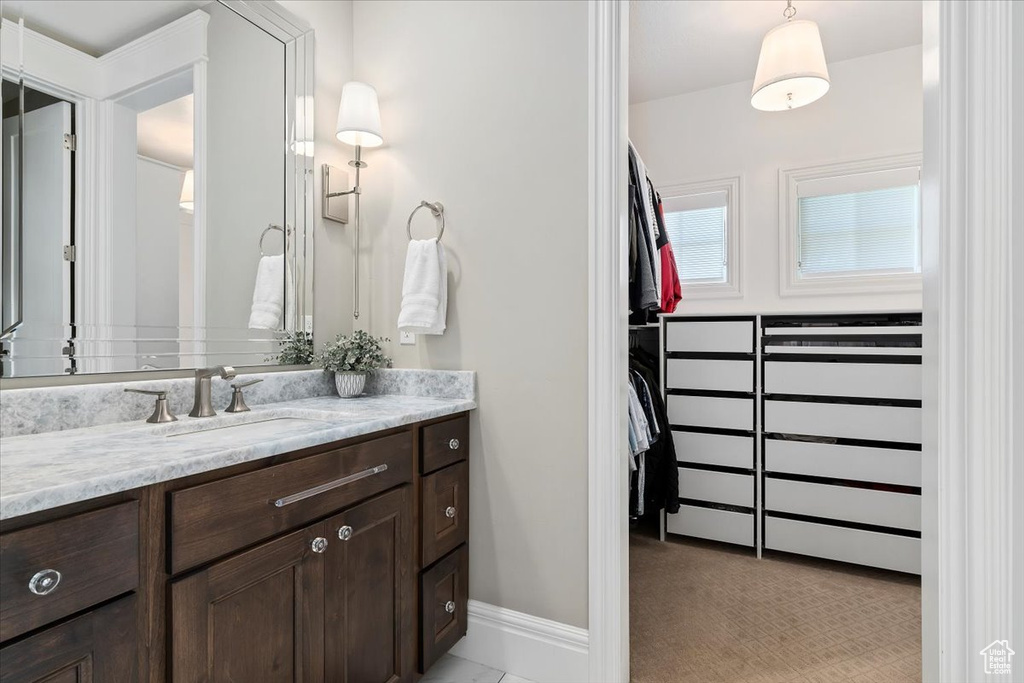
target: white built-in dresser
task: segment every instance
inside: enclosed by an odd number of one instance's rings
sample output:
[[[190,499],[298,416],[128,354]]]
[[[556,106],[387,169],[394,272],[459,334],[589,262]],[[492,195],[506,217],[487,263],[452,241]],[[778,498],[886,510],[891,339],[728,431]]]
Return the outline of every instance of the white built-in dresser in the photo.
[[[867,313],[843,315],[675,316],[662,318],[665,396],[679,463],[680,512],[665,517],[666,532],[743,545],[762,550],[788,552],[920,574],[921,364],[921,313]]]

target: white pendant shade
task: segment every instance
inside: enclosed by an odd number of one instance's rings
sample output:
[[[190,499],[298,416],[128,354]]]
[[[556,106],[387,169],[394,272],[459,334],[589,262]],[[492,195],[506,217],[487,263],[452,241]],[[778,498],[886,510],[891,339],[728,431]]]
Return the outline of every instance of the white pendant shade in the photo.
[[[194,172],[191,168],[185,171],[180,198],[180,207],[190,212],[194,211]]]
[[[826,94],[831,86],[818,26],[815,22],[806,20],[787,21],[772,29],[764,37],[758,62],[751,99],[752,107],[764,111],[782,111],[796,108],[812,103]]]
[[[368,84],[354,81],[344,84],[337,121],[337,137],[339,141],[353,146],[372,147],[380,146],[383,142],[381,131],[379,108],[376,90]]]

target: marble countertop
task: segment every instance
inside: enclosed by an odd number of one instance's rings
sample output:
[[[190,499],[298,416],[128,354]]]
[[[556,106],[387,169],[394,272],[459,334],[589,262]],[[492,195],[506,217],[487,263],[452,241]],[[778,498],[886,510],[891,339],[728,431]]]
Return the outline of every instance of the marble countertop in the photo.
[[[161,425],[138,422],[111,424],[39,434],[4,437],[0,457],[0,520],[18,516],[309,447],[368,434],[477,408],[474,399],[379,394],[350,399],[320,396],[254,406],[249,414],[221,414],[213,418],[180,417],[177,422]],[[253,428],[222,429],[253,422]]]

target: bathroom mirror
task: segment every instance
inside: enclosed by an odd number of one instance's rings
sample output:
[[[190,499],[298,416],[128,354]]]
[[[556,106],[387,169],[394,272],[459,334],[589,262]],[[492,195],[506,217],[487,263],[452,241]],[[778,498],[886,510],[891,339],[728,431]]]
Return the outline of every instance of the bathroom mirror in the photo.
[[[4,377],[180,369],[225,364],[238,366],[303,362],[312,336],[313,98],[313,32],[307,25],[273,2],[177,0],[122,2],[118,0],[7,0],[2,3],[3,203],[0,358]]]

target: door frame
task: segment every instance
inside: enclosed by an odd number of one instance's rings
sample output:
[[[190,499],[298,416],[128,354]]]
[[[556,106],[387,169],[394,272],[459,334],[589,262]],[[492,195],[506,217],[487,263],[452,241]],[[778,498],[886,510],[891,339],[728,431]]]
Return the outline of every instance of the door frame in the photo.
[[[1024,77],[1024,41],[1012,39],[1024,31],[1024,7],[1007,0],[924,0],[923,62],[925,123],[923,191],[924,293],[924,430],[922,496],[922,651],[924,680],[963,681],[984,679],[980,650],[993,640],[1011,639],[1011,647],[1024,648],[1024,594],[1013,581],[1024,569],[1024,526],[1010,521],[1024,517],[1024,466],[1013,467],[1014,450],[1024,449],[1024,362],[1013,363],[1013,350],[1024,338],[1024,279],[1012,271],[1024,272],[1024,240],[1012,234],[1024,211],[1024,126],[1013,121],[1024,119],[1024,89],[1009,86]],[[627,135],[628,3],[589,0],[589,88],[588,399],[589,680],[596,682],[629,681],[628,537],[625,445],[628,285],[625,267],[627,225],[625,155]]]

